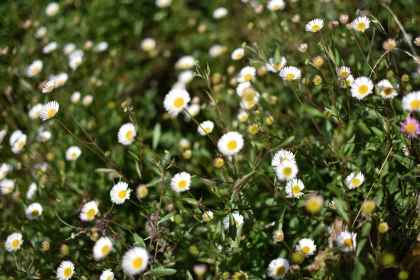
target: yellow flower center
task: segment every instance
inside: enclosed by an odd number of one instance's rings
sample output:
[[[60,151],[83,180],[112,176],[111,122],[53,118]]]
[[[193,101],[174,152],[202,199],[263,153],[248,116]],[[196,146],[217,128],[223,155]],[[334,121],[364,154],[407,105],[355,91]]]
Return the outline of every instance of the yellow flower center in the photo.
[[[315,61],[315,65],[318,67],[321,67],[323,64],[323,60],[321,59],[319,59]]]
[[[13,185],[10,185],[7,189],[7,193],[10,193],[13,189]]]
[[[94,217],[96,212],[94,208],[91,208],[86,214],[88,219],[93,219]]]
[[[319,25],[315,25],[311,27],[311,31],[314,32],[318,31],[320,28],[320,26]]]
[[[280,8],[280,5],[274,5],[273,8],[273,10],[276,10]]]
[[[187,184],[186,180],[181,180],[178,184],[178,188],[183,189],[185,188]]]
[[[57,81],[56,86],[58,87],[62,85],[63,85],[64,82],[62,80],[58,80],[60,81]]]
[[[190,68],[190,64],[188,63],[184,63],[183,66],[184,69],[186,69]]]
[[[358,23],[356,27],[358,29],[356,30],[362,31],[366,29],[366,24],[363,22],[359,23]]]
[[[420,100],[415,100],[413,101],[412,101],[410,105],[412,109],[419,109],[420,107]]]
[[[284,266],[278,266],[275,270],[275,272],[274,272],[276,276],[280,276],[284,274],[286,269]]]
[[[364,93],[365,95],[368,90],[368,87],[365,85],[361,85],[358,90],[359,93],[363,95]]]
[[[63,273],[64,277],[69,278],[72,274],[72,269],[69,267],[67,267],[65,268]]]
[[[285,167],[283,170],[283,174],[285,177],[289,177],[292,173],[292,171],[293,171],[291,167]]]
[[[18,239],[14,239],[16,240],[13,240],[12,245],[11,243],[12,248],[17,248],[18,247],[20,243]]]
[[[353,247],[353,243],[352,238],[349,238],[344,241],[344,246],[348,248],[349,248]]]
[[[244,56],[243,55],[242,53],[238,53],[236,56],[236,59],[240,59]]]
[[[211,220],[211,216],[207,214],[206,214],[204,218],[205,221],[207,222]]]
[[[234,150],[237,146],[237,142],[234,140],[230,141],[227,145],[227,148],[230,150]]]
[[[132,264],[133,264],[133,267],[137,269],[140,268],[143,262],[142,258],[139,257],[135,259]]]
[[[40,114],[40,111],[38,111],[33,115],[37,118],[38,118]]]
[[[285,78],[288,80],[292,80],[296,77],[295,76],[293,73],[290,73],[286,74]]]
[[[306,246],[301,249],[302,253],[307,254],[310,252],[310,248],[307,246]]]
[[[125,136],[126,139],[128,139],[132,138],[133,134],[133,132],[131,129],[129,132],[128,130]]]
[[[247,92],[243,97],[244,101],[249,102],[254,100],[255,94],[254,92]]]
[[[360,184],[360,179],[358,178],[356,178],[352,180],[351,184],[352,186],[356,186]]]
[[[47,140],[47,137],[43,136],[42,138],[41,136],[41,141],[44,142]]]
[[[342,71],[340,74],[340,78],[344,78],[348,77],[349,73],[345,71]]]
[[[243,79],[246,81],[250,81],[248,80],[252,79],[252,75],[248,73],[248,74],[245,75]]]
[[[384,88],[382,91],[384,95],[391,95],[393,92],[393,88]]]
[[[279,69],[283,66],[282,65],[281,63],[277,63],[277,69]]]
[[[24,141],[20,141],[18,144],[18,148],[20,149],[24,146],[25,142]]]
[[[243,115],[241,118],[241,122],[244,122],[248,120],[248,115]]]
[[[40,69],[39,67],[35,67],[33,71],[35,75],[36,74],[39,73]]]
[[[118,196],[120,199],[124,199],[126,196],[126,190],[121,190],[118,192]]]
[[[175,99],[173,104],[175,108],[181,108],[184,104],[184,99],[180,97],[179,97]]]
[[[34,217],[38,216],[39,212],[38,210],[34,210],[29,214],[33,217]]]
[[[107,280],[110,280],[114,277],[111,275],[109,276],[108,276]]]
[[[55,115],[56,111],[56,109],[50,109],[47,114],[48,117],[51,117]]]
[[[294,195],[298,195],[299,194],[301,190],[299,185],[296,185],[292,187],[292,192]]]
[[[247,103],[246,102],[246,107],[249,109],[253,107],[256,103],[252,101]]]
[[[103,255],[107,255],[108,254],[110,250],[110,246],[106,245],[102,248],[102,253]]]
[[[408,123],[410,124],[406,124],[405,129],[409,134],[413,134],[415,132],[416,128],[416,126],[412,123]]]
[[[207,127],[203,129],[206,134],[208,134],[211,130],[211,128],[209,127]]]
[[[237,221],[235,221],[235,226],[238,227],[239,226],[239,222]]]
[[[346,80],[343,82],[343,86],[346,87],[350,86],[351,82],[350,80]]]
[[[77,157],[77,152],[76,154],[75,152],[71,154],[71,158],[74,159]]]

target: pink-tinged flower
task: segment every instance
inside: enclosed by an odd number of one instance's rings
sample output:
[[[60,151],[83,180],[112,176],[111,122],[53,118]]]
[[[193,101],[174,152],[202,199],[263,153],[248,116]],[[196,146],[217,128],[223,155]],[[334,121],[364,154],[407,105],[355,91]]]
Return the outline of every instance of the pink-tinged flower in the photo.
[[[413,138],[417,135],[420,135],[420,123],[417,119],[409,117],[407,117],[406,122],[400,122],[401,129],[399,130],[402,132],[406,133],[409,138]]]

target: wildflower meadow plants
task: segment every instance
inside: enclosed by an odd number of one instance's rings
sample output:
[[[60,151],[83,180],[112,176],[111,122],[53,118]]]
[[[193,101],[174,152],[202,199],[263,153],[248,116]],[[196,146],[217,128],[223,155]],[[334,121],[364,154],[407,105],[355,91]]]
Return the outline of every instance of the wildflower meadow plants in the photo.
[[[262,279],[380,279],[386,276],[396,279],[419,279],[420,225],[419,221],[420,151],[420,38],[418,10],[416,1],[310,1],[196,1],[178,0],[116,1],[6,1],[1,4],[0,96],[0,279]]]

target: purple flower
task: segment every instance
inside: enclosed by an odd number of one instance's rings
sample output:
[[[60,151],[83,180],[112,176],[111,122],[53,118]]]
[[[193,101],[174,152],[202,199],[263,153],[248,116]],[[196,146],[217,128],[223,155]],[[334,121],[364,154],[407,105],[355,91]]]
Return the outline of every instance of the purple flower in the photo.
[[[408,117],[407,116],[406,122],[400,122],[400,127],[401,125],[400,131],[406,133],[409,138],[414,138],[416,135],[420,135],[420,122],[414,118]]]

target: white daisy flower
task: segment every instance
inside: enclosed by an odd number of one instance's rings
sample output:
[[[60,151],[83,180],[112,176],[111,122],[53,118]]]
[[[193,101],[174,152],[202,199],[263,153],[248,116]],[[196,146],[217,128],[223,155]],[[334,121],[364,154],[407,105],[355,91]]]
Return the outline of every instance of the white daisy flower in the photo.
[[[212,211],[205,211],[202,215],[202,219],[204,222],[208,222],[212,220],[214,216],[214,215]]]
[[[213,12],[213,18],[218,19],[220,19],[226,16],[228,12],[227,8],[221,7],[217,9]]]
[[[190,56],[183,56],[176,62],[175,67],[175,68],[180,69],[184,69],[184,70],[192,68],[194,65],[195,60],[194,57]]]
[[[279,75],[284,79],[282,80],[290,81],[299,79],[301,76],[301,71],[297,68],[293,66],[290,66],[286,67],[281,70]]]
[[[13,180],[7,179],[2,179],[4,180],[0,181],[0,190],[2,194],[9,194],[13,191],[15,184]]]
[[[124,203],[130,196],[130,194],[132,190],[128,188],[128,184],[125,182],[119,182],[111,189],[110,194],[111,200],[113,203],[120,204]]]
[[[298,167],[296,163],[296,162],[288,160],[284,160],[276,167],[275,168],[275,172],[277,176],[277,178],[281,181],[287,181],[291,180],[295,178],[298,172]]]
[[[41,142],[45,142],[48,141],[51,137],[51,132],[47,131],[39,131],[36,138],[37,141],[43,143]]]
[[[276,167],[284,161],[287,160],[295,162],[295,156],[292,152],[285,150],[279,150],[274,156],[272,160],[271,165],[274,167]]]
[[[115,278],[114,279],[114,274],[111,269],[107,269],[109,270],[104,270],[102,274],[101,275],[99,280],[114,280]]]
[[[78,159],[82,152],[80,148],[76,146],[72,146],[67,149],[66,154],[65,156],[67,161],[74,161]]]
[[[69,60],[72,60],[78,57],[83,58],[84,54],[83,50],[79,49],[78,49],[74,51],[68,55]]]
[[[351,73],[351,71],[349,67],[343,66],[339,68],[337,72],[338,77],[340,80],[344,80],[348,78]]]
[[[12,147],[13,145],[23,134],[21,130],[16,130],[10,135],[9,142]]]
[[[26,74],[28,77],[32,77],[40,73],[43,67],[43,62],[41,60],[37,60],[30,64],[26,70]]]
[[[57,113],[59,109],[59,105],[58,102],[54,101],[51,101],[44,105],[39,116],[43,121],[53,118]]]
[[[231,156],[236,154],[242,149],[244,145],[244,141],[243,136],[239,133],[235,131],[231,131],[223,135],[219,140],[217,145],[219,150],[223,155],[227,156]]]
[[[241,83],[252,81],[250,80],[255,76],[256,72],[256,68],[248,66],[242,69],[238,75],[238,82]]]
[[[143,39],[140,45],[141,49],[147,52],[149,52],[155,49],[156,45],[156,41],[154,39],[150,38],[146,38],[144,39]]]
[[[299,240],[298,245],[296,245],[296,249],[294,249],[304,256],[307,257],[311,255],[314,255],[314,251],[316,250],[316,245],[315,245],[313,240],[306,238],[302,238],[304,239]]]
[[[95,51],[95,52],[99,53],[104,51],[107,50],[108,46],[108,43],[104,41],[100,42],[97,46],[96,44]]]
[[[95,201],[92,201],[85,203],[81,211],[80,215],[80,219],[83,221],[92,221],[95,217],[95,216],[98,212],[98,207]]]
[[[178,89],[173,89],[165,96],[164,100],[164,104],[163,104],[166,111],[170,114],[175,114],[175,115],[179,113],[186,107],[188,103],[191,99],[189,94],[186,90]]]
[[[22,134],[13,145],[12,148],[12,152],[15,154],[20,153],[24,147],[26,143],[27,137],[25,134]]]
[[[250,82],[246,82],[242,83],[239,83],[236,89],[236,94],[237,92],[238,96],[242,97],[246,89],[247,90],[253,90],[253,88]]]
[[[73,276],[75,267],[74,268],[74,264],[70,261],[62,261],[56,272],[56,277],[57,275],[58,280],[68,280]]]
[[[190,189],[191,180],[191,176],[190,174],[185,172],[181,172],[174,175],[174,176],[171,180],[170,187],[171,185],[171,189],[178,193],[186,191]]]
[[[86,95],[82,100],[82,105],[87,107],[88,106],[92,104],[93,100],[93,96],[91,95]]]
[[[6,129],[2,129],[1,131],[0,129],[0,144],[2,142],[4,138],[7,133]]]
[[[198,127],[198,133],[203,136],[204,136],[212,132],[214,127],[214,123],[211,121],[203,121]]]
[[[35,164],[32,168],[31,173],[33,176],[38,176],[43,174],[46,170],[48,165],[45,163],[39,163]]]
[[[53,91],[55,87],[55,82],[51,80],[52,81],[48,81],[43,88],[42,91],[43,94],[49,93]]]
[[[198,115],[200,111],[201,110],[200,105],[196,104],[192,104],[186,108],[183,113],[184,113],[186,120],[190,120],[192,116],[193,117],[194,117]]]
[[[28,190],[26,194],[26,198],[28,199],[32,199],[35,194],[37,190],[37,184],[34,182],[33,181],[30,185]]]
[[[0,166],[0,180],[1,180],[7,176],[8,172],[12,170],[13,168],[10,164],[4,163]]]
[[[156,4],[157,7],[161,8],[165,8],[170,6],[172,2],[172,0],[156,0],[155,4]]]
[[[79,67],[82,62],[82,57],[80,56],[76,56],[72,57],[69,61],[69,67],[74,71]]]
[[[338,81],[340,82],[340,87],[342,88],[346,88],[350,86],[351,86],[354,81],[354,79],[353,75],[350,74],[346,79]]]
[[[93,248],[93,256],[96,261],[98,261],[104,259],[111,251],[113,247],[113,244],[110,238],[108,237],[100,237],[96,242]]]
[[[130,275],[135,275],[145,270],[148,264],[149,258],[148,252],[143,248],[139,247],[134,247],[126,252],[123,257],[122,260],[122,268],[124,271]]]
[[[356,176],[354,172],[353,172],[349,175],[348,175],[345,181],[346,185],[348,189],[353,189],[359,187],[364,181],[364,176],[360,171]]]
[[[244,220],[243,216],[238,213],[233,213],[232,216],[233,216],[236,228],[237,228],[242,225]],[[227,215],[223,220],[223,227],[226,229],[230,228],[229,227],[229,215]]]
[[[51,42],[42,48],[44,49],[42,50],[44,54],[48,54],[56,50],[57,46],[57,42]]]
[[[55,87],[57,88],[62,86],[67,82],[68,78],[68,74],[66,73],[61,73],[57,75],[54,75],[50,76],[50,80],[51,80],[55,83]]]
[[[172,89],[181,89],[185,90],[186,88],[186,84],[180,81],[178,81],[172,85],[171,88]]]
[[[178,77],[178,81],[183,82],[181,83],[187,84],[191,82],[193,80],[194,76],[192,71],[190,70],[185,70],[180,73]]]
[[[280,56],[279,61],[275,61],[275,58],[270,58],[268,63],[266,65],[266,69],[271,72],[273,72],[275,73],[279,71],[283,68],[284,68],[287,62],[286,58],[285,57],[281,57]]]
[[[275,11],[284,9],[285,5],[284,1],[282,0],[272,0],[267,4],[267,8],[272,11]]]
[[[243,111],[239,113],[237,117],[240,122],[245,122],[247,121],[249,117],[247,112]]]
[[[63,51],[65,55],[69,55],[75,51],[76,49],[76,45],[73,43],[69,43],[65,45],[63,49]]]
[[[314,19],[307,23],[305,27],[305,30],[311,32],[317,32],[321,30],[324,25],[324,21],[321,19]]]
[[[59,4],[55,2],[52,2],[48,4],[45,11],[48,16],[55,16],[59,10]]]
[[[75,104],[76,104],[80,101],[81,93],[77,91],[75,92],[71,95],[71,102]]]
[[[359,17],[352,22],[351,25],[354,30],[363,32],[370,27],[370,20],[365,16],[361,17]]]
[[[294,179],[292,180],[287,182],[285,190],[288,197],[294,197],[299,199],[302,195],[303,197],[303,193],[302,191],[305,187],[303,183],[300,179]]]
[[[242,48],[238,48],[233,51],[231,56],[232,60],[241,60],[239,59],[243,58],[244,54],[245,54],[245,50]]]
[[[185,149],[183,150],[190,148],[191,144],[189,140],[185,138],[181,138],[179,143],[182,149]]]
[[[382,98],[387,99],[392,98],[397,96],[398,94],[397,89],[398,91],[399,86],[397,83],[395,90],[394,87],[387,79],[383,79],[385,80],[382,80],[377,84],[380,91],[380,94]]]
[[[36,219],[41,215],[43,211],[43,207],[38,203],[34,203],[30,205],[29,205],[26,210],[25,213],[28,220],[32,220]]]
[[[402,105],[404,110],[409,112],[414,111],[420,112],[420,91],[417,91],[409,93],[402,98]]]
[[[22,244],[23,242],[21,233],[13,233],[7,237],[5,244],[5,249],[9,252],[13,252],[18,250]]]
[[[209,55],[214,58],[219,56],[223,53],[223,49],[222,46],[218,45],[216,45],[212,46],[209,50]]]
[[[35,33],[35,37],[38,38],[42,38],[46,35],[47,31],[47,29],[46,28],[42,26],[43,27],[38,28]]]
[[[350,232],[346,231],[342,232],[341,232],[339,236],[337,238],[337,244],[340,248],[341,247],[342,252],[350,252],[355,250],[356,246],[356,241],[357,233]]]
[[[288,260],[283,258],[278,258],[271,261],[268,267],[268,271],[267,275],[272,278],[276,280],[279,280],[284,278],[288,272],[290,268],[290,264]]]
[[[373,92],[374,85],[372,81],[369,78],[365,77],[357,77],[351,85],[351,95],[359,100],[365,99],[364,98],[369,95]]]
[[[29,118],[34,119],[40,118],[39,117],[40,113],[43,107],[43,104],[39,103],[35,105],[31,107],[31,108],[28,113]]]
[[[127,146],[132,144],[136,135],[136,129],[133,123],[127,123],[123,125],[122,125],[119,130],[118,133],[118,142],[122,144]]]

